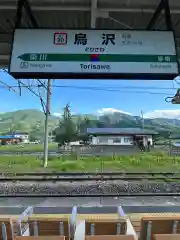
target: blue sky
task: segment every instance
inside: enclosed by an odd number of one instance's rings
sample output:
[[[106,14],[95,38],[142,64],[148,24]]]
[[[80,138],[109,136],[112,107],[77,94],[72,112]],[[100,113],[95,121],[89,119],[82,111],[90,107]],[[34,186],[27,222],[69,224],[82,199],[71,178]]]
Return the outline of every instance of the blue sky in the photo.
[[[54,80],[52,85],[62,86],[57,88],[53,87],[52,93],[51,112],[54,113],[58,113],[62,112],[62,109],[65,104],[70,103],[71,108],[74,113],[91,113],[116,111],[114,109],[121,111],[128,112],[134,115],[140,115],[141,109],[146,115],[150,114],[154,116],[158,114],[174,116],[180,118],[180,105],[174,105],[165,102],[165,97],[174,95],[178,86],[178,84],[172,81],[158,81],[136,80]],[[23,88],[21,98],[18,94],[1,87],[0,88],[0,94],[3,101],[0,107],[0,112],[14,111],[20,109],[37,109],[41,110],[40,101],[27,90]],[[0,80],[9,85],[17,85],[17,81],[11,77],[0,72]],[[0,83],[0,87],[4,85]],[[96,90],[89,89],[91,87]],[[29,80],[22,80],[25,82]],[[101,88],[105,90],[100,90]]]

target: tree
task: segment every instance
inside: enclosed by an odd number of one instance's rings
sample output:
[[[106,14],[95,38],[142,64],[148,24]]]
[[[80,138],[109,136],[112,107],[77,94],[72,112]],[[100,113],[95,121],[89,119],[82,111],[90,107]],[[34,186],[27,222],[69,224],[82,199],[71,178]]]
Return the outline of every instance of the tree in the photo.
[[[12,133],[16,132],[16,126],[12,123],[9,129],[9,132]]]
[[[42,141],[44,138],[44,129],[38,124],[37,124],[33,126],[31,132],[29,134],[29,140],[33,142],[37,140],[38,140]]]
[[[90,127],[91,127],[91,120],[87,117],[85,115],[84,119],[81,119],[81,121],[78,127],[79,127],[79,133],[83,134],[81,133],[85,134],[87,132],[87,128]]]
[[[69,104],[67,104],[64,109],[62,118],[61,118],[59,122],[59,126],[55,129],[53,133],[55,137],[55,141],[62,145],[66,144],[64,143],[69,143],[69,142],[77,140],[77,133],[76,126],[73,121],[71,116],[71,112]]]
[[[80,133],[81,131],[82,123],[82,119],[80,115],[78,115],[77,118],[76,123],[77,121],[76,126],[77,132]]]

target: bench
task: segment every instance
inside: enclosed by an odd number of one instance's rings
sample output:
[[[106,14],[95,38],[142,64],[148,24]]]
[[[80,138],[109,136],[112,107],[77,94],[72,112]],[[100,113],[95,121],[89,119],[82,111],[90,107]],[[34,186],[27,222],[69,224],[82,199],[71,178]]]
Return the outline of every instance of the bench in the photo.
[[[14,238],[13,227],[13,223],[12,219],[4,218],[0,218],[0,227],[1,225],[0,234],[0,239],[5,240],[13,240]]]
[[[175,217],[175,216],[173,217],[143,217],[141,220],[141,224],[140,239],[143,240],[153,240],[154,235],[157,237],[156,235],[167,234],[173,235],[171,234],[176,234],[180,233],[180,217]]]
[[[126,219],[113,220],[107,219],[105,220],[91,220],[85,221],[85,235],[120,235],[125,235],[127,230],[127,226]]]
[[[154,234],[153,236],[153,240],[179,240],[180,238],[180,234]]]
[[[54,218],[40,217],[42,218],[36,217],[30,217],[28,218],[29,230],[30,236],[56,236],[56,237],[60,236],[64,236],[66,240],[69,240],[70,238],[70,234],[69,219],[67,218]]]

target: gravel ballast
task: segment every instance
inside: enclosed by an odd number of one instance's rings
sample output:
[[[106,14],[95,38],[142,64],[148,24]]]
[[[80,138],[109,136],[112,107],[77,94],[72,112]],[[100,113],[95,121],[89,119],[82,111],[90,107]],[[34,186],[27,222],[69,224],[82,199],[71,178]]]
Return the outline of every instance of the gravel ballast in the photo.
[[[111,181],[105,182],[95,182],[89,181],[91,182],[72,182],[74,183],[66,182],[35,182],[12,182],[0,183],[0,197],[3,196],[20,195],[25,196],[36,195],[43,195],[47,196],[54,195],[58,195],[56,194],[63,195],[88,194],[88,195],[93,194],[105,194],[134,193],[176,193],[180,192],[180,183],[175,182],[167,183],[163,183],[145,182],[141,183],[135,182]]]

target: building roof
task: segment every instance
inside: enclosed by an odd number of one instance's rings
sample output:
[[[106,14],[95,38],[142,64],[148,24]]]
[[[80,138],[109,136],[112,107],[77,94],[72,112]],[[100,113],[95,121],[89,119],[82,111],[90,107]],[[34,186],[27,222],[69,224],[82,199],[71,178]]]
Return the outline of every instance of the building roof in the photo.
[[[31,20],[34,16],[34,22],[41,28],[68,29],[85,29],[94,28],[96,18],[96,29],[129,29],[146,30],[147,27],[160,1],[160,0],[100,0],[53,0],[29,0],[29,4],[32,11]],[[0,0],[0,66],[5,68],[8,66],[11,49],[13,30],[16,22],[17,0]],[[177,47],[180,47],[180,0],[172,0],[169,1],[171,13],[172,24],[175,32]],[[164,18],[163,10],[152,30],[166,30],[166,22]],[[23,11],[21,25],[22,28],[29,28],[33,27],[26,11]]]
[[[107,135],[114,134],[118,135],[116,134],[122,135],[120,134],[137,135],[145,135],[149,134],[150,135],[154,135],[158,134],[157,132],[146,129],[142,130],[144,129],[138,128],[87,128],[87,132],[90,136],[91,133],[93,135],[94,134]]]
[[[13,139],[19,139],[13,135],[6,135],[4,136],[0,136],[0,140],[4,140]]]

